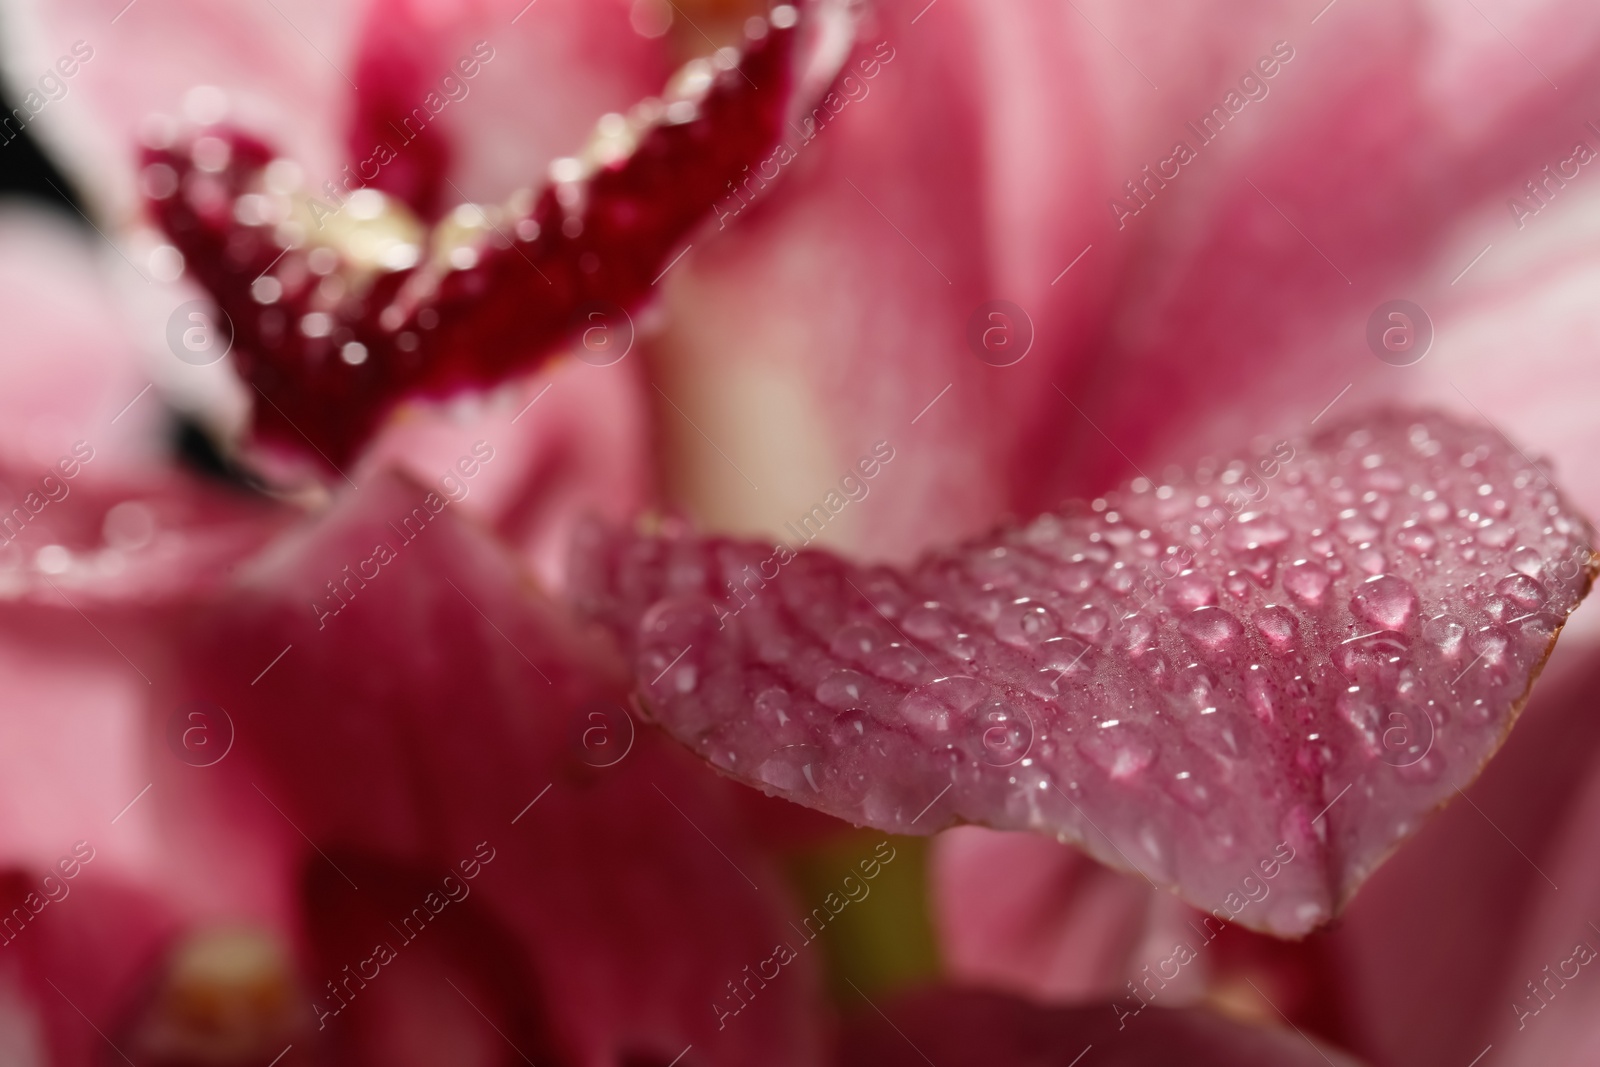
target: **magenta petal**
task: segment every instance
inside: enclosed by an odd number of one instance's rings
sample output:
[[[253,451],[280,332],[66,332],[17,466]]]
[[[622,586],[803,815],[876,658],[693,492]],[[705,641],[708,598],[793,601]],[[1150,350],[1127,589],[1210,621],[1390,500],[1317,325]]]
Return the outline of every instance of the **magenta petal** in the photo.
[[[303,881],[311,946],[306,982],[321,1009],[339,1008],[326,984],[389,942],[398,956],[317,1034],[342,1064],[441,1062],[453,1046],[506,1054],[485,1015],[536,1063],[668,1062],[691,1042],[697,1064],[810,1063],[818,1051],[816,956],[804,955],[723,1028],[714,1006],[794,932],[782,878],[759,852],[732,796],[734,789],[622,710],[621,666],[535,594],[505,550],[435,493],[401,478],[378,476],[245,569],[213,609],[197,614],[181,647],[185,695],[224,706],[237,726],[236,751],[212,769],[220,788],[304,834]],[[415,938],[394,927],[446,877],[489,853],[465,897]]]
[[[972,826],[956,828],[937,837],[930,855],[931,904],[946,975],[960,982],[1027,995],[1059,1005],[1119,994],[1127,977],[1144,963],[1138,951],[1152,940],[1152,911],[1178,903],[1164,894],[1154,895],[1146,883],[1105,868],[1077,850],[1038,834],[993,831]]]
[[[1075,1058],[1093,1050],[1083,1063],[1103,1067],[1152,1067],[1177,1063],[1190,1067],[1350,1067],[1354,1061],[1287,1030],[1267,1030],[1235,1023],[1205,1010],[1140,1009],[1137,1000],[1066,1009],[1049,1009],[1000,994],[941,987],[906,996],[879,1012],[865,1008],[843,1041],[839,1067],[910,1067],[931,1062],[943,1067],[1014,1067],[1075,1064]]]
[[[1525,456],[1493,431],[1434,416],[1384,412],[1223,464],[1213,460],[1157,489],[1141,478],[1125,490],[927,557],[906,572],[853,565],[826,553],[717,541],[650,539],[596,544],[585,559],[588,608],[620,629],[634,654],[642,700],[670,731],[724,771],[778,795],[893,832],[931,832],[960,821],[1046,831],[1164,886],[1223,919],[1293,937],[1324,923],[1419,820],[1473,778],[1510,728],[1558,631],[1592,580],[1592,531]],[[827,523],[820,504],[803,529]]]

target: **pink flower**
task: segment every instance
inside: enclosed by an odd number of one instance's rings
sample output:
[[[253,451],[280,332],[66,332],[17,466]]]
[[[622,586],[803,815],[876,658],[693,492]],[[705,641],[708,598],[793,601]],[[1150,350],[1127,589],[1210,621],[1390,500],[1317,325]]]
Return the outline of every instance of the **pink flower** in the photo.
[[[9,671],[70,718],[17,717],[11,811],[49,810],[4,844],[22,890],[88,872],[76,898],[52,902],[14,972],[17,1054],[79,1062],[113,1047],[162,1062],[374,1061],[693,1062],[1001,1062],[1099,1052],[1105,1062],[1318,1062],[1331,1055],[1283,1022],[1381,1062],[1464,1062],[1486,1044],[1572,1058],[1586,1044],[1581,967],[1581,851],[1588,745],[1570,741],[1592,634],[1568,635],[1536,717],[1484,781],[1378,873],[1336,931],[1288,945],[1237,928],[1300,936],[1329,919],[1430,810],[1467,786],[1500,742],[1592,573],[1593,429],[1576,415],[1583,259],[1557,218],[1587,208],[1579,95],[1599,25],[1560,2],[1524,12],[1214,10],[1154,19],[1090,5],[815,4],[748,25],[738,4],[489,3],[217,13],[145,0],[136,8],[84,2],[20,17],[13,72],[56,71],[37,131],[75,165],[118,253],[106,284],[52,226],[15,218],[10,321],[28,323],[8,372],[5,474],[23,508],[7,562]],[[629,669],[571,605],[611,628],[629,658],[639,706],[724,773],[855,822],[915,834],[966,820],[1057,834],[1135,878],[1109,874],[1043,836],[955,830],[936,844],[933,898],[951,977],[1072,1008],[949,989],[910,996],[831,1037],[815,956],[773,949],[805,914],[770,855],[774,818],[620,710]],[[249,496],[197,481],[156,445],[166,399],[238,463],[277,488]],[[163,315],[197,291],[149,295],[179,264],[230,316],[233,360],[193,367],[163,335],[209,355],[217,316]],[[624,522],[654,504],[746,541],[590,530],[565,563],[581,513]],[[1440,902],[1494,929],[1495,967],[1474,973],[1444,952]],[[667,104],[633,108],[712,35],[747,45],[681,77]],[[577,362],[549,357],[598,315],[606,336]],[[454,204],[499,201],[549,166],[555,183],[498,211]],[[1446,987],[1501,1021],[1463,1028]],[[472,409],[413,402],[496,387]],[[1564,496],[1523,446],[1558,460]],[[750,964],[786,975],[733,989]],[[79,964],[81,943],[105,944],[103,965]],[[1535,804],[1522,774],[1559,788]],[[818,535],[848,557],[798,550]]]

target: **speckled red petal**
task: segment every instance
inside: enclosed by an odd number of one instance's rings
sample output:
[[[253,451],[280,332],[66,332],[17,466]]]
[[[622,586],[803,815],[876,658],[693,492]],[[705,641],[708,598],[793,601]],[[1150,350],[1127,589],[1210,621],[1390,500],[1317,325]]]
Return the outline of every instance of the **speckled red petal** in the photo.
[[[1140,478],[1124,490],[926,557],[907,572],[851,564],[825,552],[693,538],[597,537],[579,561],[589,610],[619,631],[634,656],[641,700],[668,730],[718,767],[767,791],[890,832],[931,832],[960,821],[1039,830],[1079,844],[1105,863],[1137,872],[1229,922],[1295,937],[1327,920],[1402,838],[1475,776],[1510,728],[1560,628],[1587,590],[1594,572],[1593,532],[1536,466],[1492,429],[1390,410],[1229,461],[1202,460],[1194,473],[1157,487]]]
[[[640,301],[692,232],[776,139],[794,90],[815,90],[806,80],[818,49],[827,51],[833,11],[808,21],[784,5],[757,25],[742,54],[729,49],[685,66],[662,98],[644,101],[628,116],[607,116],[582,156],[556,162],[546,186],[514,195],[504,207],[461,205],[428,233],[405,206],[350,172],[323,187],[308,187],[290,161],[276,159],[270,146],[236,129],[170,131],[144,152],[142,177],[149,210],[229,320],[239,372],[256,390],[255,429],[262,438],[337,466],[355,454],[388,412],[408,395],[437,396],[494,383],[532,368],[558,343],[591,325],[594,310],[611,329],[627,330],[622,311]],[[439,144],[419,152],[402,192],[425,211],[431,207],[444,164]]]

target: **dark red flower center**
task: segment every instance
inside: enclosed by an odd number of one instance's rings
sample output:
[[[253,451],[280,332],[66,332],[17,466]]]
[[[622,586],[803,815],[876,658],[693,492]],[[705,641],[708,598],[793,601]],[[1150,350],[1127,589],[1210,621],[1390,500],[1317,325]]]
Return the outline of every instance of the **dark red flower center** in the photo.
[[[225,317],[240,375],[257,391],[253,429],[266,442],[316,456],[335,469],[350,459],[402,399],[480,388],[535,368],[555,346],[601,317],[611,326],[647,295],[662,269],[732,184],[776,142],[795,78],[799,23],[795,8],[782,6],[749,26],[742,54],[727,48],[683,68],[664,97],[645,100],[624,118],[607,116],[584,156],[556,161],[543,188],[522,190],[502,206],[459,205],[427,229],[413,211],[432,219],[448,154],[437,138],[382,190],[371,186],[325,192],[301,188],[298,169],[255,136],[227,127],[174,132],[143,151],[143,184],[150,210]]]

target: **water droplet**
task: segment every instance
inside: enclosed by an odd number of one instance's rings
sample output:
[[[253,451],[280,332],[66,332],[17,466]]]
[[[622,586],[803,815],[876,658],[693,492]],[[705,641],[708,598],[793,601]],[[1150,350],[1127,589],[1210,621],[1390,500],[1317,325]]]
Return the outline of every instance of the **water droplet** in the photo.
[[[1298,627],[1294,614],[1285,607],[1275,605],[1266,607],[1255,613],[1252,620],[1258,632],[1276,652],[1284,652],[1296,646],[1298,638]]]
[[[785,746],[755,768],[754,774],[757,779],[785,793],[814,793],[818,791],[812,766],[820,762],[822,754],[819,749],[811,745],[798,744]]]
[[[1277,560],[1271,553],[1264,551],[1246,552],[1239,557],[1239,563],[1242,569],[1254,579],[1261,588],[1269,588],[1272,584],[1276,569]]]
[[[1297,601],[1309,607],[1314,607],[1319,605],[1331,581],[1330,577],[1325,569],[1310,560],[1302,560],[1294,563],[1283,574],[1282,583],[1285,590]]]
[[[1229,547],[1238,550],[1276,547],[1289,539],[1291,532],[1288,526],[1274,516],[1268,515],[1237,522],[1229,528],[1226,541]]]
[[[1195,778],[1191,772],[1180,772],[1167,786],[1167,792],[1187,808],[1197,814],[1204,814],[1214,806],[1214,799],[1210,789]]]
[[[1538,579],[1543,572],[1543,560],[1537,551],[1524,545],[1515,550],[1511,555],[1510,562],[1514,570],[1531,578]]]
[[[829,729],[829,738],[831,743],[838,748],[848,748],[859,745],[866,737],[870,724],[870,718],[863,712],[856,709],[842,713],[835,718]]]
[[[1362,690],[1346,691],[1339,694],[1335,701],[1335,711],[1357,734],[1364,752],[1370,757],[1380,754],[1381,710],[1375,701]]]
[[[909,694],[900,702],[898,710],[901,717],[914,727],[925,732],[946,733],[959,722],[970,716],[973,710],[991,694],[991,686],[969,676],[956,675],[941,678],[920,687]]]
[[[1403,579],[1392,575],[1385,575],[1372,578],[1358,586],[1350,601],[1351,611],[1359,618],[1388,630],[1402,630],[1407,626],[1419,607],[1417,594],[1410,584]]]
[[[1075,594],[1083,592],[1091,587],[1105,569],[1102,564],[1087,559],[1064,564],[1056,568],[1053,573],[1055,587],[1064,593]]]
[[[836,709],[858,708],[862,706],[871,683],[867,676],[855,670],[843,669],[832,672],[816,686],[815,698],[825,706]]]
[[[1448,615],[1430,619],[1424,626],[1424,637],[1446,656],[1453,658],[1459,654],[1466,632],[1466,627],[1460,622]]]
[[[1202,666],[1192,666],[1183,672],[1180,689],[1188,698],[1190,705],[1202,714],[1211,714],[1217,710],[1217,692],[1218,680],[1212,672]]]
[[[1217,604],[1217,589],[1208,579],[1196,574],[1187,574],[1176,577],[1166,585],[1165,598],[1168,604],[1176,608],[1197,608]]]
[[[1246,699],[1252,711],[1263,724],[1270,724],[1276,716],[1276,707],[1273,686],[1261,671],[1251,673],[1246,686]]]
[[[73,564],[73,553],[64,546],[57,544],[49,544],[38,549],[34,557],[34,566],[40,572],[47,575],[61,575],[70,570]]]
[[[1478,656],[1481,664],[1492,667],[1502,665],[1508,661],[1511,642],[1509,635],[1502,626],[1492,625],[1483,628],[1471,637],[1469,644],[1470,650]]]
[[[1335,650],[1334,661],[1346,681],[1382,686],[1385,690],[1393,688],[1399,671],[1409,654],[1409,646],[1403,636],[1389,631],[1363,635],[1344,642]]]
[[[1497,592],[1525,611],[1532,610],[1544,603],[1546,594],[1541,584],[1524,574],[1516,574],[1502,579],[1495,587]]]
[[[900,642],[895,642],[876,650],[867,659],[867,665],[875,675],[907,684],[919,684],[927,680],[933,670],[927,658],[916,648]]]
[[[1397,532],[1394,539],[1396,544],[1405,551],[1422,558],[1429,558],[1437,543],[1437,536],[1429,526],[1421,524],[1404,526]]]
[[[916,639],[935,641],[952,635],[960,629],[954,616],[939,603],[930,601],[912,608],[907,612],[901,622],[902,629],[910,636]]]
[[[883,643],[883,637],[878,628],[868,623],[857,622],[849,624],[839,631],[829,646],[835,656],[848,659],[858,659],[866,657]]]
[[[1113,726],[1108,729],[1096,730],[1079,742],[1078,747],[1084,756],[1115,781],[1126,782],[1138,777],[1154,760],[1155,752],[1153,748],[1132,736],[1126,727]]]
[[[1505,523],[1495,522],[1477,533],[1476,538],[1479,543],[1495,549],[1503,548],[1511,542],[1516,536],[1515,528]]]
[[[1007,605],[1002,610],[996,625],[996,636],[1001,640],[1013,645],[1032,646],[1056,635],[1060,628],[1058,620],[1046,606],[1036,601],[1024,598]]]
[[[1025,757],[1032,746],[1034,738],[1034,723],[1026,709],[1003,698],[996,697],[987,701],[977,710],[977,720],[980,731],[973,754],[981,761],[992,766],[1005,767],[1014,765]]]
[[[1185,635],[1211,653],[1225,653],[1237,647],[1244,631],[1241,623],[1225,610],[1215,607],[1201,607],[1182,617],[1179,627]]]
[[[766,689],[757,695],[754,702],[754,709],[759,717],[769,720],[779,726],[785,726],[789,722],[790,694],[781,687],[774,686]]]
[[[1090,641],[1097,641],[1103,637],[1109,625],[1109,615],[1099,607],[1089,606],[1080,610],[1074,617],[1069,628],[1072,633]]]
[[[1339,520],[1336,526],[1337,531],[1351,543],[1358,545],[1369,544],[1377,539],[1382,531],[1380,526],[1364,515],[1354,514]]]

